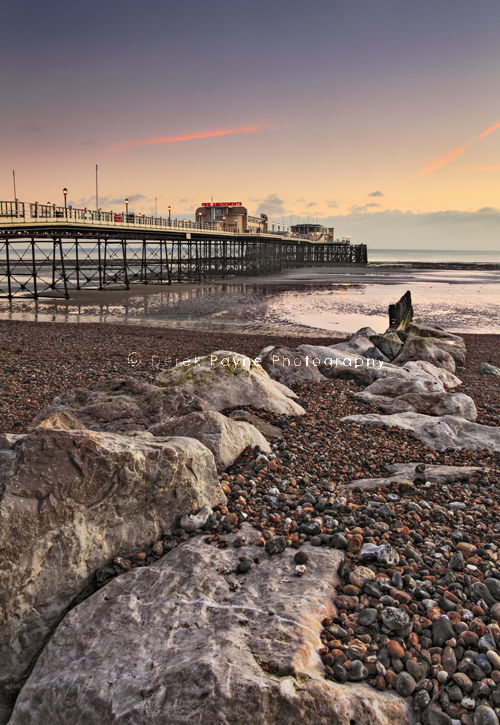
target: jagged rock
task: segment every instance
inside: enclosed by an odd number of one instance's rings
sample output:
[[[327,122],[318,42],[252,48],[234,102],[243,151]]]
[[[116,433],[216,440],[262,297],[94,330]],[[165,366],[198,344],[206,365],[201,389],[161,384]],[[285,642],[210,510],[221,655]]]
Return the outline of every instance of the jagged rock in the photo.
[[[179,524],[181,528],[188,532],[193,532],[203,527],[212,513],[212,510],[210,506],[204,506],[201,510],[194,514],[186,514],[181,517]]]
[[[302,415],[306,412],[294,399],[298,396],[284,385],[272,379],[262,367],[246,356],[228,351],[217,351],[206,356],[194,359],[187,364],[182,363],[168,370],[160,371],[155,380],[155,385],[165,388],[180,388],[185,392],[201,398],[208,409],[220,410],[248,405],[258,409],[263,409],[273,413],[289,415]]]
[[[438,367],[442,367],[452,373],[455,373],[455,361],[451,354],[437,345],[434,341],[429,338],[414,336],[408,337],[397,357],[393,361],[395,365],[401,365],[407,361],[420,360],[427,361]]]
[[[430,379],[434,379],[441,383],[445,389],[453,389],[462,384],[462,381],[454,374],[442,368],[440,368],[427,361],[417,360],[419,361],[409,361],[404,363],[403,368],[420,376]]]
[[[152,439],[148,437],[129,437],[86,430],[61,430],[38,428],[13,442],[11,461],[4,479],[5,490],[0,503],[0,611],[2,615],[0,630],[0,702],[7,703],[20,686],[46,639],[74,599],[92,585],[94,572],[111,561],[115,556],[131,550],[139,551],[169,529],[177,516],[226,501],[220,486],[212,453],[198,441],[191,438]]]
[[[398,355],[403,343],[399,336],[394,332],[387,332],[382,335],[374,335],[370,337],[371,342],[390,360],[392,360]]]
[[[444,393],[445,389],[439,381],[433,378],[416,375],[410,380],[400,377],[391,377],[381,378],[375,381],[365,388],[362,392],[367,394],[391,398],[395,398],[409,393],[418,395],[430,393]]]
[[[367,390],[357,393],[357,397],[372,403],[385,412],[390,414],[411,411],[428,415],[437,416],[449,415],[458,416],[474,422],[477,418],[477,410],[472,398],[464,394],[451,394],[446,392],[428,393],[407,393],[394,398],[378,395],[374,395]]]
[[[500,367],[498,367],[486,362],[481,362],[479,369],[480,374],[490,374],[495,376],[500,377]]]
[[[403,483],[412,486],[415,473],[415,468],[419,462],[412,463],[403,463],[393,464],[385,466],[386,470],[391,474],[387,477],[360,479],[356,479],[350,482],[346,488],[350,489],[369,490]],[[431,465],[427,464],[425,468],[425,480],[430,483],[435,485],[439,485],[451,483],[459,481],[467,481],[472,476],[483,471],[481,467],[465,466]]]
[[[360,337],[370,338],[372,336],[376,334],[376,333],[371,327],[367,326],[361,328],[351,335],[351,339],[355,338]]]
[[[413,310],[411,296],[411,292],[407,291],[399,300],[397,303],[389,305],[389,328],[392,330],[405,330],[413,318]]]
[[[281,428],[273,425],[256,415],[244,410],[234,410],[229,413],[228,417],[233,419],[250,423],[260,431],[267,440],[274,440],[281,439],[283,436]]]
[[[326,377],[353,379],[361,384],[368,385],[377,379],[391,376],[403,378],[409,380],[415,378],[415,374],[389,363],[368,358],[364,356],[351,353],[332,347],[310,345],[304,344],[297,348],[320,360],[319,370]]]
[[[464,340],[460,336],[432,328],[411,324],[407,330],[409,340],[413,337],[421,337],[431,339],[433,344],[448,352],[454,359],[456,364],[460,366],[465,365],[466,353],[466,346]]]
[[[125,434],[137,431],[142,431],[157,423],[195,411],[203,411],[206,407],[199,397],[178,388],[164,389],[135,378],[113,378],[90,389],[73,389],[55,398],[50,405],[39,414],[33,422],[33,427],[43,423],[45,427],[65,429],[73,429],[85,427],[91,430]]]
[[[338,343],[335,345],[335,349],[350,353],[360,354],[373,359],[385,360],[387,363],[390,359],[378,349],[369,338],[359,335],[360,336],[353,337],[343,343]]]
[[[404,699],[356,684],[345,686],[324,679],[319,655],[321,618],[332,615],[340,553],[328,548],[302,547],[310,554],[304,577],[295,576],[294,549],[273,557],[262,557],[262,549],[249,544],[243,550],[248,559],[259,556],[260,564],[250,567],[246,574],[234,576],[242,549],[211,547],[198,537],[178,546],[150,567],[137,569],[113,580],[67,615],[46,647],[18,699],[9,725],[52,722],[56,713],[60,721],[79,725],[102,722],[113,723],[229,723],[236,725],[263,725],[267,723],[375,723],[379,725],[408,724],[415,721]],[[255,541],[261,533],[244,524],[241,531],[247,541]],[[225,537],[230,545],[233,535]]]
[[[246,447],[258,447],[264,452],[272,451],[269,443],[257,429],[249,423],[233,420],[216,411],[205,411],[203,412],[195,412],[154,425],[148,431],[155,436],[185,436],[199,440],[213,453],[218,472],[222,472],[232,464]]]
[[[450,448],[454,448],[474,450],[486,449],[490,451],[500,451],[500,428],[487,426],[469,421],[455,416],[432,416],[411,412],[406,412],[389,415],[377,414],[353,415],[342,418],[343,421],[349,421],[360,424],[378,424],[387,427],[397,427],[411,431],[416,438],[422,441],[432,449],[440,451]]]
[[[324,377],[319,370],[319,367],[313,363],[314,358],[300,350],[279,346],[270,349],[261,359],[261,365],[267,372],[271,378],[286,385],[291,385],[298,382],[307,381],[322,381]]]

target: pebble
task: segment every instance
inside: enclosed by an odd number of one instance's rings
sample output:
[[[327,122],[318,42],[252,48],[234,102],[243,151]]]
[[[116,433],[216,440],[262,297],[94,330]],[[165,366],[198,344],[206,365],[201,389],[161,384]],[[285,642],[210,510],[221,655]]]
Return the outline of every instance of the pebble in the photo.
[[[416,683],[413,677],[409,673],[405,672],[401,672],[398,676],[396,682],[396,689],[399,694],[404,697],[411,695],[414,691],[416,687]]]
[[[285,550],[286,546],[286,540],[284,536],[276,536],[266,541],[265,548],[266,553],[273,555],[280,554]]]

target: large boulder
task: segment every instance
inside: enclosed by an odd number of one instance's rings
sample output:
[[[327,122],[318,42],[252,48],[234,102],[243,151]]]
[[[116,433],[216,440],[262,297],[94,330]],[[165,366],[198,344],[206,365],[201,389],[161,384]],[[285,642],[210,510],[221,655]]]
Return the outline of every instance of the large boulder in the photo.
[[[409,361],[404,363],[403,369],[413,372],[422,377],[437,380],[445,388],[449,390],[457,387],[463,383],[457,376],[445,369],[438,367],[427,361],[417,360],[419,361]]]
[[[372,403],[382,410],[387,413],[395,413],[409,411],[435,416],[451,415],[461,417],[474,422],[477,418],[477,410],[472,398],[464,394],[452,394],[445,392],[415,393],[411,392],[391,398],[381,395],[375,395],[366,389],[356,395],[361,399]]]
[[[340,349],[336,346],[331,347],[302,344],[297,349],[306,353],[319,361],[319,370],[325,376],[331,378],[342,378],[351,379],[363,385],[368,385],[375,380],[391,376],[396,376],[410,381],[415,375],[395,365],[379,360],[372,359],[367,357]]]
[[[414,325],[410,325],[408,331],[408,339],[415,337],[426,338],[431,340],[433,344],[449,353],[455,361],[456,365],[461,366],[465,365],[466,353],[466,346],[464,340],[459,336],[439,330],[422,326]]]
[[[500,368],[487,362],[481,362],[479,369],[480,374],[486,374],[493,375],[500,378]]]
[[[391,428],[396,427],[411,431],[415,437],[433,449],[441,451],[447,448],[477,450],[486,449],[490,451],[500,451],[500,428],[487,426],[473,422],[468,421],[463,418],[449,415],[441,416],[433,416],[412,412],[404,412],[389,415],[377,414],[358,414],[345,417],[341,420],[359,424],[378,425]]]
[[[354,353],[363,355],[370,358],[382,360],[388,362],[389,358],[377,347],[374,344],[369,338],[361,336],[355,336],[343,343],[338,343],[334,346],[337,350],[341,350],[348,353]]]
[[[438,367],[442,367],[452,373],[455,373],[455,361],[451,354],[436,344],[432,338],[413,336],[407,338],[399,354],[393,361],[395,365],[403,365],[406,361],[421,360],[427,361]]]
[[[252,544],[236,549],[231,545],[235,537],[243,535],[248,542],[256,540],[261,533],[244,524],[239,532],[225,537],[229,545],[224,550],[204,543],[199,537],[182,544],[148,568],[137,569],[115,579],[67,615],[43,651],[17,702],[9,725],[32,725],[54,721],[73,725],[133,723],[189,725],[193,723],[244,725],[266,725],[270,723],[306,723],[408,725],[414,719],[404,699],[356,684],[345,686],[324,679],[322,662],[318,654],[322,618],[334,615],[333,603],[341,552],[326,548],[303,547],[310,559],[304,577],[294,577],[294,549],[286,549],[281,556],[269,556]],[[241,557],[257,561],[244,576],[234,573]]]
[[[271,447],[263,435],[252,424],[231,419],[216,411],[205,411],[203,412],[195,412],[154,425],[148,431],[155,436],[174,436],[179,435],[197,439],[213,453],[218,472],[222,472],[232,464],[246,447],[258,447],[265,452],[271,451]]]
[[[54,399],[50,405],[40,412],[33,422],[34,427],[51,417],[51,426],[74,429],[83,426],[92,430],[124,434],[146,430],[151,426],[165,421],[172,417],[179,417],[191,412],[204,410],[206,407],[200,398],[186,391],[175,387],[164,389],[136,378],[113,378],[88,389],[79,388],[67,391]]]
[[[187,361],[167,370],[161,371],[155,379],[155,385],[167,389],[181,388],[184,392],[202,399],[207,409],[218,410],[239,407],[246,405],[282,415],[303,415],[306,411],[294,400],[298,396],[283,384],[271,378],[261,365],[241,354],[229,351],[217,351],[206,356]]]
[[[0,701],[7,708],[48,637],[74,599],[91,586],[97,569],[109,563],[114,556],[132,551],[140,551],[170,529],[177,516],[226,501],[220,486],[212,453],[196,439],[179,437],[155,439],[148,433],[132,437],[86,430],[61,430],[42,427],[16,439],[10,447],[10,460],[4,470],[0,508]]]
[[[403,483],[413,485],[414,475],[424,476],[426,482],[435,485],[442,485],[462,481],[467,481],[473,476],[483,472],[483,468],[470,466],[430,465],[425,465],[425,471],[417,474],[415,469],[419,462],[412,462],[414,463],[392,464],[385,467],[391,475],[384,477],[365,479],[358,479],[351,481],[348,485],[343,487],[343,490],[372,490],[381,487],[387,487]]]
[[[392,376],[378,379],[365,388],[364,393],[373,395],[390,397],[394,398],[409,393],[421,395],[431,393],[444,393],[445,389],[441,383],[435,379],[430,377],[427,378],[415,375],[415,377],[409,380],[401,377]]]
[[[272,348],[262,355],[261,362],[262,366],[273,379],[287,385],[292,385],[298,382],[309,381],[317,382],[325,379],[320,371],[318,366],[314,364],[313,359],[305,352],[298,349],[294,349],[281,346],[272,347]]]

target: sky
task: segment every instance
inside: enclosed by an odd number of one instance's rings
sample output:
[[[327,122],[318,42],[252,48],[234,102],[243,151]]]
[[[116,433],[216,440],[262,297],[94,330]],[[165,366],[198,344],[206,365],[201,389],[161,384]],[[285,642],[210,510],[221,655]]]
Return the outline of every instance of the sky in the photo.
[[[126,196],[135,212],[168,214],[168,205],[177,218],[190,218],[201,201],[242,201],[251,213],[267,212],[276,222],[318,221],[374,248],[500,249],[500,0],[310,0],[181,2],[113,0],[77,2],[18,0],[3,8],[0,35],[2,62],[2,111],[0,119],[0,200],[13,199],[12,172],[14,168],[19,200],[62,203],[64,186],[68,188],[68,203],[95,208],[95,166],[99,166],[99,207],[122,211]]]

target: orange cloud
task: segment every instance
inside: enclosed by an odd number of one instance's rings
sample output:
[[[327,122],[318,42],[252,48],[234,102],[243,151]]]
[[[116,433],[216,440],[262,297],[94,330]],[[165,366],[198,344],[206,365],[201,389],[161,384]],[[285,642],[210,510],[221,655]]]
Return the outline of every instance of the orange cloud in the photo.
[[[451,152],[445,156],[434,162],[431,165],[409,179],[410,180],[416,179],[428,174],[437,169],[447,164],[451,161],[456,158],[463,153],[468,148],[475,142],[471,141],[463,146]]]
[[[484,138],[497,129],[500,128],[500,121],[498,121],[498,122],[480,134],[479,139],[483,139]]]
[[[500,120],[498,122],[481,133],[478,138],[471,141],[459,148],[451,152],[445,156],[434,162],[428,167],[417,174],[406,180],[413,180],[422,177],[447,164],[462,154],[471,146],[478,141],[486,137],[500,127]],[[479,167],[475,170],[488,170],[495,167]]]
[[[115,151],[124,150],[141,146],[148,146],[152,145],[174,143],[199,139],[203,139],[245,133],[254,133],[263,130],[263,126],[254,125],[251,126],[233,129],[228,129],[208,131],[195,134],[190,134],[181,136],[163,137],[135,140],[114,145],[110,149]]]

